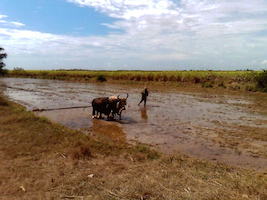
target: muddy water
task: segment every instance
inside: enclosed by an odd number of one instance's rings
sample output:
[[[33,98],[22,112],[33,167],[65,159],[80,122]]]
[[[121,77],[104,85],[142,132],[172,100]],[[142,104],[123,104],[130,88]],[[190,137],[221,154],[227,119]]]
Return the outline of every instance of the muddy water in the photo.
[[[49,110],[35,113],[41,116],[45,116],[56,122],[72,128],[77,128],[94,132],[101,127],[101,132],[105,132],[104,129],[111,130],[114,137],[133,142],[137,141],[149,144],[164,153],[173,153],[178,152],[204,159],[216,161],[227,164],[250,168],[261,171],[267,171],[267,154],[266,150],[267,144],[267,110],[264,106],[267,99],[266,95],[259,94],[235,95],[201,92],[183,92],[177,89],[148,87],[150,92],[146,108],[142,104],[138,107],[137,105],[141,98],[140,93],[143,88],[138,86],[129,86],[102,84],[63,82],[64,81],[12,78],[0,79],[0,83],[4,83],[6,86],[5,94],[12,100],[23,105],[29,110]],[[93,98],[120,94],[125,97],[128,92],[129,95],[127,109],[123,112],[121,121],[92,120],[91,117],[92,108],[90,106]],[[116,134],[116,125],[120,131]]]

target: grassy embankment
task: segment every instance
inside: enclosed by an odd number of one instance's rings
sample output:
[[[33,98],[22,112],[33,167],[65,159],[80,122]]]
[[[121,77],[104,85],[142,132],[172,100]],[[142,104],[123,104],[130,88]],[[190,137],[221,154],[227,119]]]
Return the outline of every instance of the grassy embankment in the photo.
[[[92,137],[81,132],[68,129],[60,125],[53,123],[45,118],[36,117],[32,112],[25,111],[22,107],[7,101],[1,94],[0,97],[0,199],[103,199],[228,199],[267,199],[267,178],[266,174],[240,169],[229,166],[208,162],[180,155],[166,156],[153,151],[143,145],[132,146],[106,137]],[[102,129],[96,127],[94,131]]]
[[[38,71],[30,70],[21,70],[13,70],[8,72],[7,76],[14,77],[23,77],[36,78],[53,79],[64,80],[77,81],[94,82],[98,81],[102,82],[107,81],[112,83],[112,82],[144,84],[144,83],[153,85],[158,84],[167,84],[175,86],[193,85],[204,88],[208,88],[225,89],[237,91],[262,91],[263,89],[262,85],[259,84],[259,79],[262,73],[265,77],[267,73],[256,71],[77,71],[69,70],[71,71],[61,70],[56,71],[42,70]],[[267,81],[264,80],[265,85]]]

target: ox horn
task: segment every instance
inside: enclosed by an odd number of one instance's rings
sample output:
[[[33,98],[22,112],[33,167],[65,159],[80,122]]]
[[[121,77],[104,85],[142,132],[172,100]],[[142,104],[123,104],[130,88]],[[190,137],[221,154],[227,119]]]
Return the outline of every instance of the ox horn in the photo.
[[[120,94],[116,97],[119,99]]]
[[[126,100],[129,96],[129,95],[127,92],[127,95]]]

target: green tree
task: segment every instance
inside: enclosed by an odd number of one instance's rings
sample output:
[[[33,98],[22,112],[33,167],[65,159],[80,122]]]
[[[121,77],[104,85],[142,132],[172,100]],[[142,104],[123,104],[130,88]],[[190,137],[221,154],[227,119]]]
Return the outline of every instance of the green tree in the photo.
[[[4,48],[0,47],[0,75],[2,75],[7,71],[3,69],[5,66],[5,64],[1,61],[8,56],[7,55],[6,53],[2,53],[3,50],[4,52]]]

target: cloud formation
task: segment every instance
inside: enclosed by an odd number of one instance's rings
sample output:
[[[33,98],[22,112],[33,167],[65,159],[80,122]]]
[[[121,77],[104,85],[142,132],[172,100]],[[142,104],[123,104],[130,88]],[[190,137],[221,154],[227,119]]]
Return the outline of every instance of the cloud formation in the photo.
[[[0,15],[0,20],[0,25],[8,27],[12,27],[10,28],[15,27],[20,27],[25,26],[23,23],[10,21],[2,20],[1,19],[6,18],[8,18],[8,16],[4,15]]]
[[[108,61],[106,65],[113,69],[122,68],[127,65],[131,69],[143,69],[144,64],[150,69],[160,69],[161,65],[167,65],[168,69],[238,69],[252,66],[251,59],[260,64],[264,60],[267,46],[266,28],[267,24],[267,2],[260,0],[239,0],[235,1],[229,0],[214,1],[206,0],[111,0],[65,0],[79,6],[95,8],[93,9],[117,20],[112,23],[101,23],[112,30],[108,36],[79,37],[60,35],[56,35],[23,29],[25,25],[21,23],[3,21],[8,16],[0,15],[0,24],[9,24],[9,27],[0,28],[0,45],[4,44],[5,48],[18,55],[22,53],[43,55],[52,54],[62,58],[69,52],[68,60],[83,60],[88,65],[89,57],[91,66],[105,66],[103,60]],[[111,32],[117,29],[121,29],[122,33]]]

